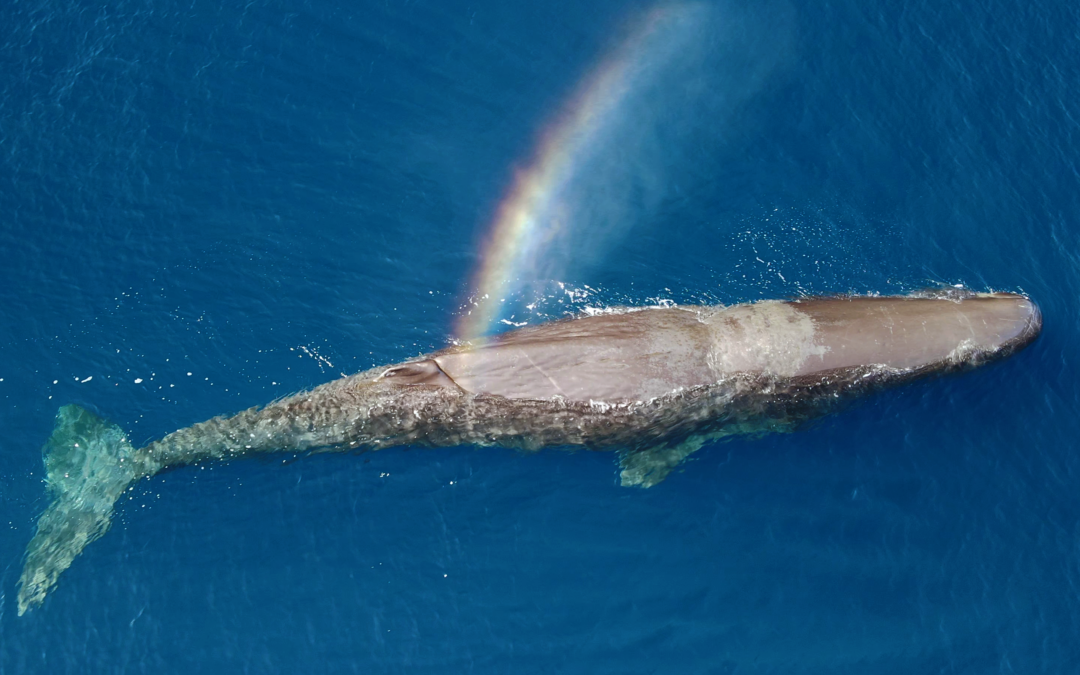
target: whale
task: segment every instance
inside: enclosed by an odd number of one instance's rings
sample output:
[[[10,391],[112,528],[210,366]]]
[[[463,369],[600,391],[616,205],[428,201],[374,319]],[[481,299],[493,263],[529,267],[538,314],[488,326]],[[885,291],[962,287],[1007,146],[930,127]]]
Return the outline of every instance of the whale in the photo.
[[[137,449],[120,427],[77,405],[62,406],[43,452],[48,502],[27,549],[17,597],[19,615],[41,604],[82,549],[108,531],[117,499],[136,482],[169,468],[275,452],[367,451],[394,446],[499,446],[527,451],[561,448],[616,451],[622,485],[648,487],[658,484],[690,454],[719,438],[789,431],[867,394],[934,374],[965,370],[1007,356],[1033,342],[1042,329],[1042,314],[1026,295],[947,288],[898,296],[851,295],[763,301],[725,306],[627,307],[528,326],[338,379],[271,403],[184,427]]]

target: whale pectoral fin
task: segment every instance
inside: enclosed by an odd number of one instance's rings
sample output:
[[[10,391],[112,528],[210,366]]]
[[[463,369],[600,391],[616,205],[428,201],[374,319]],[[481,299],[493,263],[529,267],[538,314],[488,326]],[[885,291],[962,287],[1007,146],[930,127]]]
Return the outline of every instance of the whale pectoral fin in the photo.
[[[625,452],[620,455],[619,464],[621,469],[620,478],[621,485],[625,487],[639,487],[646,488],[654,486],[666,478],[668,474],[678,466],[690,455],[698,450],[707,442],[707,438],[698,436],[690,438],[676,444],[666,444],[644,449]]]
[[[389,368],[379,378],[401,385],[432,385],[456,389],[460,388],[439,366],[433,359],[406,363]]]

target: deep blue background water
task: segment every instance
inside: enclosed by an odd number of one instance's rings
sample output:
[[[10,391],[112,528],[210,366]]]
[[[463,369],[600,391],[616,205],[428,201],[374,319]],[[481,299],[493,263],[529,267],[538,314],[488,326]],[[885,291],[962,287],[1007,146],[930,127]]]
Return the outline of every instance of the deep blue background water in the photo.
[[[1080,671],[1080,483],[1076,304],[1080,291],[1080,102],[1080,10],[1066,2],[719,2],[712,8],[722,28],[707,47],[699,106],[678,94],[687,82],[671,78],[671,109],[657,102],[655,137],[626,139],[622,150],[659,197],[602,250],[585,250],[563,281],[593,304],[749,300],[811,292],[900,292],[942,282],[1031,293],[1045,312],[1045,334],[1023,354],[979,371],[888,392],[798,433],[710,446],[662,484],[647,491],[620,488],[611,455],[457,449],[255,460],[171,471],[135,487],[109,533],[80,556],[42,608],[18,619],[14,597],[23,551],[44,502],[40,449],[59,404],[81,402],[120,423],[138,444],[204,418],[262,403],[350,372],[444,346],[464,305],[486,222],[543,127],[644,2],[390,2],[112,2],[9,0],[0,14],[0,673],[241,672],[1067,673]],[[540,300],[536,319],[574,309],[569,296],[554,292]]]

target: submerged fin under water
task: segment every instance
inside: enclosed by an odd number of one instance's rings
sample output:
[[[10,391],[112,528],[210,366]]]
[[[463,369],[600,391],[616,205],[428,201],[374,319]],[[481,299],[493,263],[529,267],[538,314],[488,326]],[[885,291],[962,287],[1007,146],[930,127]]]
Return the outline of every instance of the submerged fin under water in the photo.
[[[519,329],[477,343],[454,347],[401,364],[366,371],[231,417],[218,417],[177,431],[136,450],[120,428],[79,407],[63,406],[44,450],[49,503],[28,546],[18,596],[19,615],[42,602],[81,550],[108,531],[116,500],[133,483],[169,467],[271,451],[358,450],[403,445],[447,446],[469,444],[534,450],[558,446],[619,451],[623,485],[653,486],[709,440],[730,435],[786,430],[832,409],[838,402],[930,374],[971,367],[1007,355],[1031,343],[1042,329],[1037,305],[1021,295],[948,291],[896,297],[835,297],[717,307],[633,308]]]

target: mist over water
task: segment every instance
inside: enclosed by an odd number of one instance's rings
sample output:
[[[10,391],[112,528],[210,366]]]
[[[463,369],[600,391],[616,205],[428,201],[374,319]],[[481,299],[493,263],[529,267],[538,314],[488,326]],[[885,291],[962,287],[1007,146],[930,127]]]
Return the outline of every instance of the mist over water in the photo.
[[[790,16],[784,10],[751,15],[745,9],[702,3],[671,3],[630,14],[608,41],[613,44],[580,81],[560,110],[545,123],[530,158],[516,168],[515,178],[497,210],[482,256],[469,316],[464,319],[458,336],[466,338],[508,325],[508,317],[528,314],[529,298],[543,297],[552,283],[586,279],[593,269],[612,258],[617,246],[628,237],[660,231],[660,211],[683,192],[703,189],[708,174],[693,167],[697,162],[711,163],[724,146],[744,133],[736,119],[744,104],[763,88],[791,55]]]
[[[658,230],[658,214],[667,201],[678,197],[681,191],[699,189],[706,178],[692,168],[699,162],[711,165],[719,152],[745,133],[737,117],[744,103],[765,87],[790,56],[789,27],[765,21],[766,17],[740,17],[737,11],[699,5],[687,7],[669,30],[677,36],[655,58],[645,61],[635,79],[636,86],[625,95],[618,110],[607,123],[600,140],[590,154],[584,156],[557,200],[564,211],[565,233],[554,241],[549,264],[568,261],[552,278],[568,275],[586,279],[590,268],[607,260],[621,240],[650,229]]]

